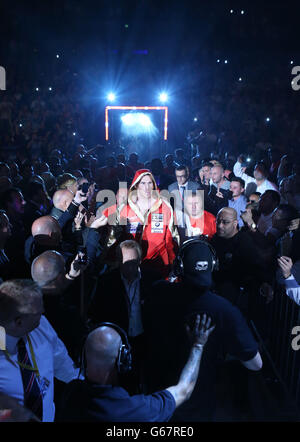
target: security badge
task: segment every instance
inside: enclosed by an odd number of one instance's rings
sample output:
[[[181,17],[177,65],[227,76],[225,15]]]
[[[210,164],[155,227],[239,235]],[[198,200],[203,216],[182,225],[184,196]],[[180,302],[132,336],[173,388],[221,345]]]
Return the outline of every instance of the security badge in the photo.
[[[163,214],[152,214],[151,217],[151,233],[163,233],[164,229],[163,216]]]

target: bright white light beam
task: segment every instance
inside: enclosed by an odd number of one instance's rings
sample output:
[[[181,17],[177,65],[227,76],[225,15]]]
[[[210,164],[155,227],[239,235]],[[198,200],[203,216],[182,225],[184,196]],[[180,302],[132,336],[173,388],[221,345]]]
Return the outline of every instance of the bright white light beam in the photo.
[[[108,101],[112,102],[115,101],[116,97],[114,93],[110,92],[107,96]]]
[[[167,102],[168,100],[168,96],[166,92],[163,92],[159,94],[159,100],[163,103]]]

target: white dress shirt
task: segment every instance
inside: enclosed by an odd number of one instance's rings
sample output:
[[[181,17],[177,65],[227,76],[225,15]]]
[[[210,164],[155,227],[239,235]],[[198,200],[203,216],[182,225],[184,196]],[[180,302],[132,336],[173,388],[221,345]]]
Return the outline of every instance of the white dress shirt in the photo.
[[[55,412],[54,397],[54,377],[64,382],[68,383],[73,379],[78,377],[79,369],[75,367],[73,361],[69,356],[66,348],[46,318],[42,315],[40,325],[29,334],[33,349],[34,354],[41,379],[46,378],[50,383],[43,398],[43,422],[50,422],[54,421]],[[10,362],[3,351],[0,351],[0,391],[10,396],[16,398],[22,406],[24,402],[24,395],[22,377],[20,368],[17,363],[18,358],[17,345],[19,338],[8,335],[6,335],[6,349],[10,356]],[[32,359],[27,337],[23,337],[29,357]],[[16,362],[14,365],[11,361]]]
[[[176,215],[177,225],[180,227],[184,227],[184,215],[183,210],[184,204],[184,200],[186,196],[186,192],[188,189],[188,181],[186,181],[186,183],[182,185],[178,185],[181,198],[176,200],[175,211]]]
[[[242,166],[240,162],[236,162],[233,169],[234,176],[242,178],[245,182],[245,190],[249,183],[255,183],[256,185],[256,179],[246,174],[242,171]],[[262,184],[258,186],[257,185],[256,191],[262,194],[267,190],[273,190],[278,192],[278,190],[277,186],[273,183],[266,179],[262,182]]]
[[[290,277],[289,277],[284,280],[284,284],[287,296],[293,300],[294,302],[300,306],[300,287],[292,274]]]

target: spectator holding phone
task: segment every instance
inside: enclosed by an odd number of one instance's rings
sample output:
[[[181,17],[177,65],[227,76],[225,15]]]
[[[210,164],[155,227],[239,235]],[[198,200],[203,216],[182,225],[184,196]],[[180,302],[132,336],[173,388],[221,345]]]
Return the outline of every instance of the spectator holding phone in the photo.
[[[287,296],[300,306],[300,286],[296,280],[293,274],[293,262],[291,258],[286,256],[280,256],[277,260],[281,274],[279,274],[279,282],[284,284],[285,290]]]

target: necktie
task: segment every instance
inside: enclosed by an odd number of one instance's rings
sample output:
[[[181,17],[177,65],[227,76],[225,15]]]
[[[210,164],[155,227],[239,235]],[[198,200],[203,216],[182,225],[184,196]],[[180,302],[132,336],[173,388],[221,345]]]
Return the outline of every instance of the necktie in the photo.
[[[20,366],[22,378],[24,391],[24,406],[30,410],[41,420],[43,416],[43,407],[42,394],[37,380],[37,376],[36,372],[27,368],[21,367]],[[21,338],[18,342],[18,359],[19,363],[24,364],[28,366],[32,366],[25,344],[24,340]]]
[[[185,227],[184,209],[184,202],[185,190],[185,186],[181,186],[181,190],[182,202],[182,227]]]

